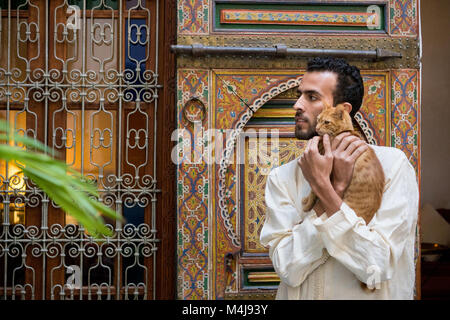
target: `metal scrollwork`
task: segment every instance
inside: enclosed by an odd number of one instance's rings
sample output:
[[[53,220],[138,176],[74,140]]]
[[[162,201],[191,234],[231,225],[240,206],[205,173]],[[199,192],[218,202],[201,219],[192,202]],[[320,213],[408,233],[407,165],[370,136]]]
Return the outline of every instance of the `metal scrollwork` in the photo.
[[[49,212],[59,208],[33,182],[19,173],[19,164],[0,164],[0,206],[2,228],[0,232],[0,264],[6,268],[1,268],[0,299],[34,299],[38,294],[47,299],[138,299],[155,297],[155,272],[144,263],[144,259],[153,259],[154,265],[159,241],[156,236],[155,200],[158,193],[156,171],[156,145],[158,94],[161,87],[158,81],[158,41],[151,42],[151,34],[158,34],[158,26],[150,19],[158,19],[159,1],[155,0],[156,12],[150,12],[149,0],[117,1],[99,0],[89,9],[89,1],[79,1],[79,6],[86,14],[76,12],[71,1],[45,2],[47,6],[37,5],[36,1],[26,0],[16,7],[0,8],[9,14],[0,14],[0,43],[9,45],[0,49],[0,116],[7,119],[15,132],[42,141],[48,141],[50,146],[66,156],[66,163],[82,173],[97,186],[100,201],[118,211],[145,209],[150,218],[138,223],[107,222],[113,236],[102,238],[92,238],[81,225],[58,223],[49,225]],[[61,269],[64,273],[72,267],[81,271],[82,288],[61,281]],[[29,225],[23,221],[31,210],[38,213],[41,221],[40,225]],[[37,292],[38,277],[50,280],[48,291]],[[78,15],[81,24],[70,24],[66,21],[69,13]],[[47,263],[47,267],[38,266],[36,258]],[[29,18],[18,18],[28,14]],[[149,65],[156,65],[153,71]]]

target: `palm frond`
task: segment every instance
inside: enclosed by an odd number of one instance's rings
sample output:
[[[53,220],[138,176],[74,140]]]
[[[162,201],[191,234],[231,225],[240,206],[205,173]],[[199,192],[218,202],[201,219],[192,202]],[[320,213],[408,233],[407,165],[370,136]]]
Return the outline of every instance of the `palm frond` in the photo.
[[[0,120],[0,143],[0,160],[15,161],[17,165],[26,177],[30,179],[42,190],[59,206],[66,212],[82,224],[88,233],[96,237],[105,236],[109,236],[113,233],[105,224],[102,216],[108,217],[114,219],[123,220],[123,218],[116,212],[97,200],[99,196],[97,189],[88,179],[72,168],[65,163],[50,156],[48,154],[57,154],[54,150],[35,140],[25,136],[10,132],[8,124]],[[23,145],[27,150],[17,146],[10,145],[10,141]]]

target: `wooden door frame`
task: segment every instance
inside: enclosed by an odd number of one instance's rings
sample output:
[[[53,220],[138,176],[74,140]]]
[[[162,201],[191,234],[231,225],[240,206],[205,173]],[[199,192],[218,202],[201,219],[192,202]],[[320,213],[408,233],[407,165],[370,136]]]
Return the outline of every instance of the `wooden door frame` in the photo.
[[[176,217],[176,166],[171,159],[171,153],[174,143],[171,139],[172,132],[176,129],[176,56],[170,52],[170,45],[175,44],[177,35],[177,19],[177,0],[160,1],[159,16],[159,82],[163,87],[160,93],[159,108],[157,116],[157,145],[159,149],[157,155],[157,174],[158,178],[157,187],[163,191],[157,194],[157,214],[156,223],[159,242],[156,261],[156,299],[175,299],[176,295]]]

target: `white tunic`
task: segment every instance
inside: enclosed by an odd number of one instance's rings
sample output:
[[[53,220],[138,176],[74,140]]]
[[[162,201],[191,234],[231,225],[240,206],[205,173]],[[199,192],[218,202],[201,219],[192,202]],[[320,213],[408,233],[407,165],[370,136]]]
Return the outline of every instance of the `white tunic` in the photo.
[[[349,207],[343,202],[340,210],[328,218],[325,212],[319,218],[313,210],[303,213],[301,199],[310,193],[309,183],[305,179],[296,159],[271,171],[267,180],[265,195],[267,208],[266,219],[260,235],[261,244],[269,248],[269,254],[275,270],[281,279],[276,298],[281,299],[413,299],[415,280],[414,250],[419,198],[415,172],[404,153],[398,149],[387,147],[371,146],[380,160],[387,181],[380,208],[368,225]],[[360,281],[373,285],[378,289],[371,292],[361,289]]]

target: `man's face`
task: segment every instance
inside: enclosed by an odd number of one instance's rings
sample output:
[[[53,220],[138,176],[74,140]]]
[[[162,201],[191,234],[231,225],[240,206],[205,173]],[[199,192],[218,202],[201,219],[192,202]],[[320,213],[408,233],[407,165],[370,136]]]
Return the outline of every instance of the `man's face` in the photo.
[[[332,72],[324,71],[322,72],[307,72],[302,79],[298,88],[300,96],[293,107],[296,111],[295,120],[295,134],[298,139],[307,140],[317,135],[316,131],[317,117],[321,112],[325,106],[325,103],[333,107],[333,94],[337,81],[337,75]]]

